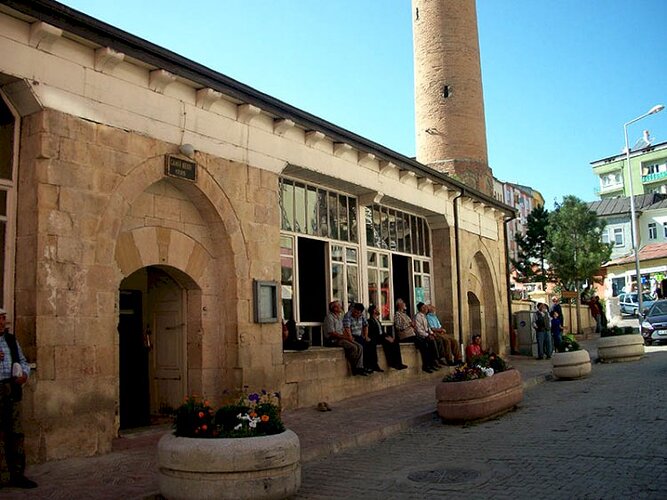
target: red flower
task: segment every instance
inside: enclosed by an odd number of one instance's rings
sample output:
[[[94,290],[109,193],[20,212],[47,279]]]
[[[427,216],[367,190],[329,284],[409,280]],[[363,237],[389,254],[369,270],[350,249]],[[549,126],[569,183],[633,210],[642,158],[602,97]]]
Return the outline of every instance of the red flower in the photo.
[[[205,415],[203,411],[202,413],[201,410],[198,414],[199,418],[204,418]]]

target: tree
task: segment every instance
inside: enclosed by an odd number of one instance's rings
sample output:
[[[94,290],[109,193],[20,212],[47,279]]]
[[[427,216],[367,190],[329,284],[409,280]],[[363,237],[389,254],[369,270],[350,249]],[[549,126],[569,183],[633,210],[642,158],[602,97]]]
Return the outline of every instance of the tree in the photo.
[[[545,291],[547,282],[552,280],[550,269],[547,257],[551,248],[551,244],[548,238],[549,212],[542,206],[538,206],[531,211],[527,218],[525,234],[516,233],[515,238],[518,248],[518,254],[517,259],[510,259],[517,273],[517,281],[524,282],[532,282],[537,281],[541,282]]]
[[[580,284],[587,280],[592,281],[603,263],[609,260],[611,254],[612,244],[602,243],[601,234],[605,224],[595,213],[589,209],[586,203],[574,196],[564,196],[562,204],[556,206],[549,218],[548,235],[551,246],[547,258],[558,281],[567,289],[573,289],[579,290]]]

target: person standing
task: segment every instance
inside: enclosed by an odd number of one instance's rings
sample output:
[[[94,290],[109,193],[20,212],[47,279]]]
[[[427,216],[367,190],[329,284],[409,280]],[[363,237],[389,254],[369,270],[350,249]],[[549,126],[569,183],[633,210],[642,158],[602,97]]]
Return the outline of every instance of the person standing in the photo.
[[[557,311],[553,311],[551,321],[551,332],[553,343],[554,348],[557,349],[560,344],[562,340],[562,333],[563,329],[562,320]]]
[[[596,326],[595,327],[595,333],[600,333],[602,328],[602,312],[601,305],[599,301],[599,297],[597,295],[592,298],[588,304],[590,312],[595,321]]]
[[[562,307],[560,303],[559,302],[559,298],[555,296],[552,299],[552,305],[549,311],[550,315],[553,317],[554,312],[557,312],[559,317],[561,318],[561,323],[563,320],[563,316]]]
[[[380,311],[375,305],[371,305],[368,309],[369,318],[368,319],[368,328],[369,336],[376,344],[381,343],[384,351],[388,366],[397,370],[402,370],[408,367],[403,362],[400,347],[397,337],[389,333],[385,330],[380,322]]]
[[[534,327],[536,332],[537,346],[538,353],[537,354],[537,359],[551,358],[553,348],[551,344],[551,340],[549,315],[547,311],[547,305],[543,303],[538,303],[537,310],[535,313]]]
[[[351,334],[344,332],[342,320],[341,316],[342,308],[340,301],[335,300],[329,303],[329,311],[324,320],[323,326],[325,338],[325,345],[331,347],[335,346],[343,348],[347,360],[350,365],[353,375],[367,376],[367,374],[363,367],[363,347],[354,341]]]
[[[8,468],[10,477],[9,486],[14,487],[28,489],[37,487],[37,483],[25,477],[25,466],[24,437],[22,425],[22,412],[21,403],[22,387],[28,380],[30,368],[19,344],[15,337],[6,326],[6,313],[5,309],[0,309],[0,438],[4,443],[5,460]]]

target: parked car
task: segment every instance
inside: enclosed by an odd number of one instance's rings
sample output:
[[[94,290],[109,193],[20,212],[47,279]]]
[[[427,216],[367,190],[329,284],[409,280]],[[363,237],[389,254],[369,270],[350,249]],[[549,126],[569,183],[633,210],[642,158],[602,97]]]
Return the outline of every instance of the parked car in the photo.
[[[650,345],[654,342],[659,341],[667,341],[667,300],[659,300],[654,302],[652,306],[644,316],[641,325],[641,331],[646,345]]]
[[[638,300],[638,295],[635,291],[634,293],[623,293],[619,295],[620,314],[628,314],[637,316],[639,307]],[[655,301],[653,297],[649,293],[644,293],[642,297],[643,302],[642,306],[644,310],[649,309]]]

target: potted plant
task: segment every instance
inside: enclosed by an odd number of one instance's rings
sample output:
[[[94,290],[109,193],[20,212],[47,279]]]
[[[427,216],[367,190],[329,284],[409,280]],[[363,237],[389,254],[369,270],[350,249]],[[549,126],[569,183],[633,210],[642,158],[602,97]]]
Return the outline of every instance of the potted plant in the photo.
[[[520,373],[511,367],[501,358],[493,354],[486,354],[471,359],[465,364],[456,368],[454,372],[444,377],[436,387],[437,412],[443,421],[452,423],[473,421],[487,419],[504,413],[514,408],[523,398],[523,385]]]
[[[559,379],[576,379],[585,377],[589,375],[591,371],[591,362],[589,352],[582,349],[572,335],[564,335],[560,344],[556,347],[556,351],[552,357],[552,371],[554,376]]]
[[[616,326],[603,329],[598,344],[598,356],[601,362],[621,362],[639,360],[644,354],[644,339],[642,335],[631,327],[622,328]]]
[[[285,429],[280,417],[280,394],[263,391],[259,393],[244,394],[234,401],[220,407],[217,411],[203,398],[189,396],[175,412],[174,432],[164,435],[158,443],[158,480],[161,495],[170,500],[187,499],[266,499],[283,498],[293,495],[300,488],[301,476],[299,439],[295,433]]]

